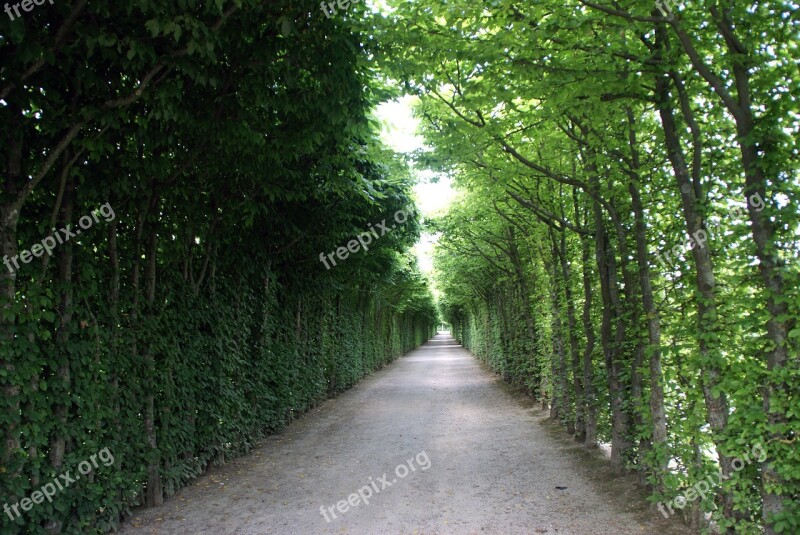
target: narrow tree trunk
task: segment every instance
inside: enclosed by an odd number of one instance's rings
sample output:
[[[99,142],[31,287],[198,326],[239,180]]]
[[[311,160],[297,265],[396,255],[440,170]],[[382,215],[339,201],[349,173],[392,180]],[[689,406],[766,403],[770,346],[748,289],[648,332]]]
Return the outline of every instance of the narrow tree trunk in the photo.
[[[643,377],[641,368],[643,364],[645,347],[639,323],[629,321],[641,317],[636,292],[638,284],[629,265],[629,253],[627,243],[627,232],[616,209],[612,198],[608,204],[607,209],[617,237],[617,247],[619,251],[619,267],[611,239],[606,240],[610,299],[614,310],[614,339],[613,380],[617,383],[614,389],[618,395],[618,400],[612,395],[612,407],[615,403],[619,410],[612,415],[612,426],[617,429],[620,439],[622,462],[634,460],[634,453],[631,424],[631,419],[636,428],[641,428],[644,424],[641,416],[643,391]],[[629,386],[624,384],[625,370],[627,365],[630,378]],[[621,290],[617,277],[621,272],[623,283]]]
[[[108,246],[109,268],[111,274],[107,296],[108,313],[111,333],[110,341],[111,355],[120,350],[120,321],[119,310],[121,277],[118,248],[117,218],[109,223],[108,234]],[[119,381],[120,377],[115,368],[110,371],[111,388],[114,393],[114,416],[113,425],[115,438],[120,439],[122,432],[122,421],[120,417],[120,408]]]
[[[523,309],[523,316],[525,323],[528,338],[526,346],[529,348],[527,356],[531,360],[535,359],[536,332],[530,299],[530,291],[527,279],[523,267],[516,239],[515,232],[513,227],[508,227],[510,259],[519,285]]]
[[[551,242],[551,260],[547,262],[546,268],[550,281],[550,295],[552,315],[552,335],[553,355],[552,362],[553,386],[553,398],[550,417],[555,420],[563,420],[570,434],[574,434],[574,423],[572,418],[568,384],[565,346],[563,336],[563,330],[559,297],[558,271],[556,265],[558,252],[555,238],[552,229],[548,229]]]
[[[147,471],[148,475],[145,502],[146,507],[157,507],[163,504],[163,493],[160,466],[160,456],[158,449],[155,397],[156,387],[156,366],[154,348],[149,342],[144,350],[145,371],[146,377],[144,382],[145,386],[144,423],[145,435],[149,448]],[[146,255],[145,284],[146,318],[145,325],[151,325],[150,320],[154,314],[156,281],[157,254],[158,238],[156,224],[149,225]],[[158,213],[158,195],[154,194],[151,200],[151,206],[148,213],[155,217]]]
[[[636,137],[633,127],[634,122],[632,110],[628,107],[627,111],[630,127],[629,141],[634,175],[629,183],[628,189],[630,194],[635,223],[636,256],[639,269],[639,279],[643,309],[646,320],[648,335],[650,399],[649,403],[652,429],[651,443],[657,457],[657,463],[653,473],[659,482],[655,487],[661,489],[661,479],[668,469],[668,455],[666,451],[667,430],[664,398],[663,375],[661,361],[661,337],[659,313],[654,300],[649,263],[649,253],[647,239],[647,229],[638,180],[639,160]]]
[[[607,236],[604,242],[606,248],[605,257],[607,264],[607,269],[605,274],[608,279],[608,291],[614,317],[615,328],[610,359],[607,363],[609,370],[609,395],[611,400],[612,418],[612,452],[611,457],[612,463],[621,468],[625,463],[631,459],[632,443],[631,438],[631,427],[625,386],[622,379],[624,372],[624,353],[626,322],[623,305],[618,287],[616,255],[611,242]]]
[[[495,292],[495,306],[501,321],[501,327],[500,331],[501,339],[501,350],[503,357],[501,376],[503,380],[510,382],[512,378],[510,362],[510,330],[508,314],[505,308],[505,300],[501,291]]]
[[[696,285],[700,295],[697,303],[700,357],[703,364],[700,380],[707,411],[707,419],[713,433],[723,479],[728,479],[732,471],[732,458],[724,453],[725,433],[727,429],[729,406],[726,394],[720,388],[724,362],[716,343],[709,343],[710,338],[718,339],[719,324],[717,316],[716,293],[716,284],[709,243],[691,248],[696,271]],[[680,194],[687,231],[692,236],[702,237],[706,227],[703,215],[698,209],[694,186],[691,180],[676,125],[667,76],[659,75],[655,79],[657,105],[663,128],[668,157],[673,169]],[[733,497],[730,492],[720,490],[721,509],[726,518],[734,518]],[[657,45],[663,48],[666,37],[664,29],[660,27],[657,31]]]
[[[620,345],[624,336],[624,327],[616,280],[616,263],[606,231],[602,208],[595,198],[593,205],[595,236],[595,254],[600,283],[603,309],[601,327],[601,344],[603,351],[609,391],[612,427],[612,441],[611,462],[618,470],[622,467],[630,449],[628,420],[624,405],[625,395],[620,379],[621,364],[619,358]],[[597,191],[599,179],[591,151],[587,150],[588,162],[587,166],[595,193]],[[616,337],[612,341],[612,322],[616,318]]]
[[[581,252],[584,300],[582,319],[586,341],[584,349],[582,363],[585,409],[585,434],[584,443],[587,448],[593,448],[597,446],[597,403],[594,390],[594,372],[592,359],[595,343],[595,334],[591,316],[591,311],[593,298],[592,275],[590,264],[591,260],[591,240],[587,237],[581,236],[582,254]]]
[[[577,335],[577,324],[574,300],[571,284],[571,278],[566,245],[566,233],[561,233],[558,250],[560,262],[562,281],[564,285],[564,296],[566,303],[567,323],[573,378],[573,385],[575,404],[575,422],[573,434],[578,441],[584,442],[586,436],[584,408],[585,404],[580,352]]]
[[[72,320],[73,306],[72,278],[73,266],[73,245],[67,240],[58,250],[58,279],[62,291],[58,308],[59,324],[56,335],[57,357],[56,379],[57,383],[56,398],[62,400],[53,407],[53,415],[58,424],[50,440],[50,462],[53,468],[58,469],[62,466],[66,444],[66,438],[63,433],[67,428],[67,417],[70,406],[64,401],[71,398],[68,394],[71,390],[71,379],[69,353],[69,327]],[[67,183],[60,221],[63,228],[70,224],[72,220],[74,200],[73,182],[70,178]]]

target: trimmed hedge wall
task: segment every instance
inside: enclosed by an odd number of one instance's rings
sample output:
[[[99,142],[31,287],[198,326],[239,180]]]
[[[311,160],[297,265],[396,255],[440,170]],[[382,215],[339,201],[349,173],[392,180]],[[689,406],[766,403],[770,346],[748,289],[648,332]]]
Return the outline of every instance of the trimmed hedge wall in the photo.
[[[24,414],[56,414],[61,404],[71,407],[63,423],[51,417],[23,423],[22,433],[28,452],[48,451],[48,436],[64,423],[68,438],[62,469],[45,468],[47,461],[37,454],[24,459],[15,486],[17,500],[24,498],[69,469],[75,475],[79,464],[106,447],[114,457],[114,465],[97,467],[92,474],[57,492],[52,502],[39,503],[12,523],[7,513],[0,520],[0,533],[46,533],[60,523],[61,533],[102,533],[112,528],[132,507],[142,503],[148,464],[153,463],[142,416],[142,401],[149,391],[156,392],[154,403],[158,442],[157,455],[166,496],[189,484],[209,466],[247,453],[259,439],[281,428],[317,404],[356,384],[360,379],[424,342],[436,332],[429,315],[411,312],[399,313],[369,288],[338,295],[331,291],[290,290],[271,282],[233,283],[220,279],[209,296],[197,295],[174,280],[174,298],[164,310],[145,320],[140,329],[76,328],[72,336],[70,361],[83,363],[71,369],[71,391],[60,392],[56,378],[51,382],[36,380],[38,363],[51,358],[47,345],[19,347],[20,369],[32,371],[30,388],[22,392]],[[129,348],[149,346],[157,366],[153,370]],[[135,333],[148,333],[146,338],[133,339]]]

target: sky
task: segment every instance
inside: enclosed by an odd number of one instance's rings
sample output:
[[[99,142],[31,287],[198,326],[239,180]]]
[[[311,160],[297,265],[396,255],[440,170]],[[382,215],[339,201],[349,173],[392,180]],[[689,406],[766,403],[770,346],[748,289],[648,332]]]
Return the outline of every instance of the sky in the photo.
[[[417,97],[405,96],[396,101],[383,103],[378,108],[376,114],[382,125],[381,137],[386,144],[397,152],[408,153],[424,147],[424,140],[417,133],[420,120],[413,117],[412,109]],[[418,206],[424,217],[431,217],[445,212],[454,198],[456,191],[452,188],[450,178],[440,174],[438,182],[430,182],[436,176],[432,171],[413,171],[417,179],[414,191]],[[415,248],[420,267],[423,273],[429,274],[433,271],[432,260],[433,249],[438,237],[424,232]]]

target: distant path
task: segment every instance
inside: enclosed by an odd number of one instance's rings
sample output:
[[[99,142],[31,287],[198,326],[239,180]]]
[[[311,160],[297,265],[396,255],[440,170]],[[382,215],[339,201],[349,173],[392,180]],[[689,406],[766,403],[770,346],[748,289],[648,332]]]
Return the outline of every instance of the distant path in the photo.
[[[677,522],[665,522],[647,510],[641,491],[631,486],[628,478],[613,478],[598,453],[588,454],[545,420],[545,413],[510,393],[465,350],[448,335],[437,335],[434,339],[293,424],[284,434],[268,438],[251,455],[214,470],[172,498],[161,508],[142,512],[124,526],[123,534],[334,534],[533,534],[537,533],[584,534],[668,534],[691,533]],[[368,506],[351,496],[354,506],[343,502],[361,487]],[[394,470],[410,460],[414,470],[401,478],[405,469]],[[330,524],[319,512],[324,505]]]

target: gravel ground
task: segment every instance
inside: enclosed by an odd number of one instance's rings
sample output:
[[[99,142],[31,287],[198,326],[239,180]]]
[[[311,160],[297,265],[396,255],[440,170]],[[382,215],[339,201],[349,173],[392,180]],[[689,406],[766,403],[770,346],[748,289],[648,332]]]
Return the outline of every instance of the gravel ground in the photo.
[[[614,476],[601,451],[584,452],[525,397],[512,393],[448,335],[437,335],[433,340],[366,379],[355,388],[311,411],[281,434],[264,441],[249,455],[212,470],[157,509],[140,511],[122,527],[123,534],[368,534],[641,534],[691,534],[677,519],[666,520],[647,506],[644,491],[628,476]]]

